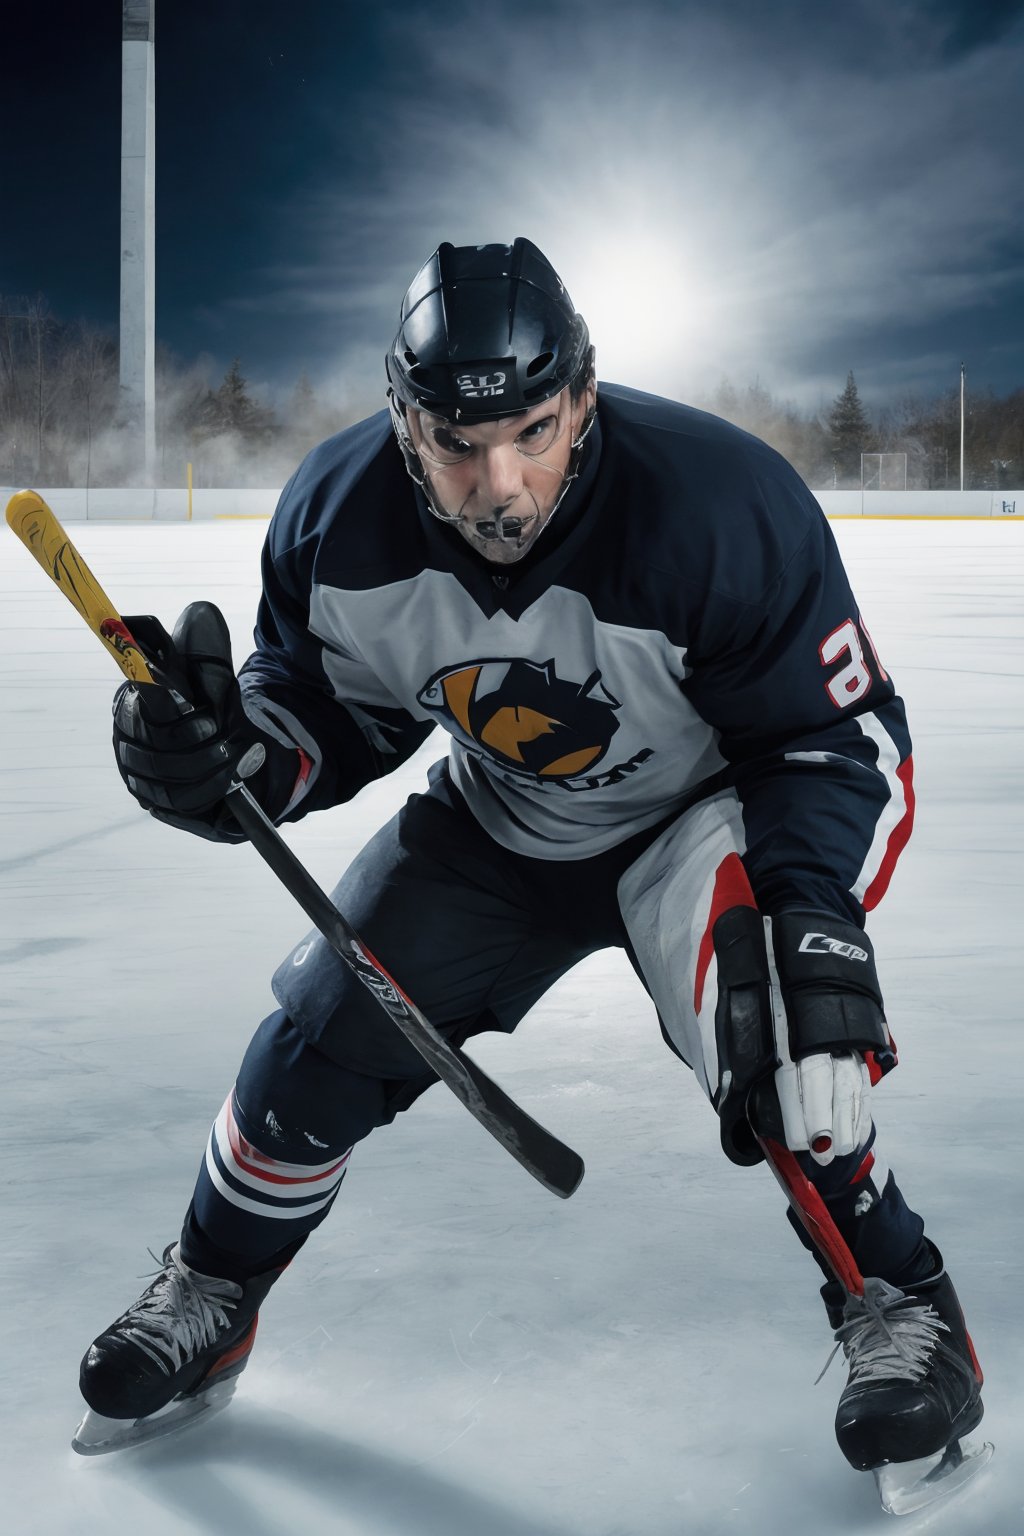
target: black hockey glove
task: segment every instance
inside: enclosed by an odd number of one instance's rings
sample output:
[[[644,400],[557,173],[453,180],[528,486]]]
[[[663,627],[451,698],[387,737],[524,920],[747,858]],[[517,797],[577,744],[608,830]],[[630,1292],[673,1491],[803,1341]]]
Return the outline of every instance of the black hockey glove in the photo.
[[[222,613],[210,602],[191,603],[180,616],[171,639],[154,620],[126,618],[126,623],[153,661],[153,673],[174,686],[123,684],[113,700],[113,739],[118,768],[130,792],[155,818],[212,840],[239,842],[245,838],[224,802],[242,756],[258,742],[264,747],[264,764],[245,783],[271,818],[286,806],[303,762],[297,749],[286,747],[259,728],[245,713],[231,655],[230,636]]]
[[[770,1082],[781,1121],[778,1133],[792,1151],[806,1151],[821,1167],[863,1145],[871,1126],[870,1087],[897,1063],[885,1020],[870,940],[862,930],[826,911],[788,911],[766,919],[752,907],[738,905],[722,913],[713,926],[713,941],[718,967],[719,1000],[715,1020],[721,1085],[715,1099],[725,1153],[740,1165],[761,1159],[746,1121],[751,1092]]]

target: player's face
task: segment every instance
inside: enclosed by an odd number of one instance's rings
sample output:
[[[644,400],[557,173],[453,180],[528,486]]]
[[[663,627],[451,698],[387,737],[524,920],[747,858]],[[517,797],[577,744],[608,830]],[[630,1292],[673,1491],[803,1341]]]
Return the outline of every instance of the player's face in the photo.
[[[596,394],[592,385],[574,405],[568,389],[524,414],[472,426],[457,425],[428,413],[409,409],[407,418],[411,440],[426,472],[438,507],[471,545],[491,563],[510,564],[521,559],[536,540],[552,514],[561,493],[574,439],[578,436]]]

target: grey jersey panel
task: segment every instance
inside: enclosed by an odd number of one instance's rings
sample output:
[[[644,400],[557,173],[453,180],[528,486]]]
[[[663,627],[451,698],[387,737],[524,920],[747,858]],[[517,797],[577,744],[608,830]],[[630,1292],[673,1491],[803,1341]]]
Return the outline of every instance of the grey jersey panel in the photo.
[[[682,806],[693,789],[724,766],[714,733],[679,690],[688,673],[684,652],[659,632],[600,621],[584,594],[555,585],[516,618],[501,610],[488,617],[453,575],[427,569],[411,579],[363,591],[314,586],[309,627],[323,644],[323,667],[338,699],[367,709],[396,707],[441,724],[453,738],[450,759],[453,779],[480,823],[503,846],[535,857],[576,859],[602,852]]]

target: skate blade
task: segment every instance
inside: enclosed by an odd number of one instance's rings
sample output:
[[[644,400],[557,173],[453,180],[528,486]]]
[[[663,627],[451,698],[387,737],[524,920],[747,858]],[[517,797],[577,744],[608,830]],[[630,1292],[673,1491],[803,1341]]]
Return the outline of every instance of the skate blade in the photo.
[[[876,1469],[874,1473],[883,1509],[888,1513],[898,1515],[912,1513],[948,1497],[972,1479],[991,1459],[995,1447],[988,1441],[974,1447],[955,1440],[946,1450],[916,1461],[887,1464]]]
[[[82,1455],[91,1456],[100,1455],[143,1444],[181,1431],[201,1419],[208,1419],[226,1407],[233,1396],[237,1381],[236,1376],[212,1385],[198,1394],[176,1399],[154,1414],[135,1420],[109,1418],[87,1409],[71,1443],[72,1449]]]

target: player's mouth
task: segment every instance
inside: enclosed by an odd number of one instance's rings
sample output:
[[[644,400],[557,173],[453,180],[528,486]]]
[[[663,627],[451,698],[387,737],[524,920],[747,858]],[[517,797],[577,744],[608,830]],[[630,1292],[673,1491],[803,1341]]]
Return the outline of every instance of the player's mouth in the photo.
[[[486,541],[498,541],[515,545],[519,545],[532,529],[539,515],[535,512],[526,517],[512,516],[477,520],[472,523],[473,530],[478,537]]]

